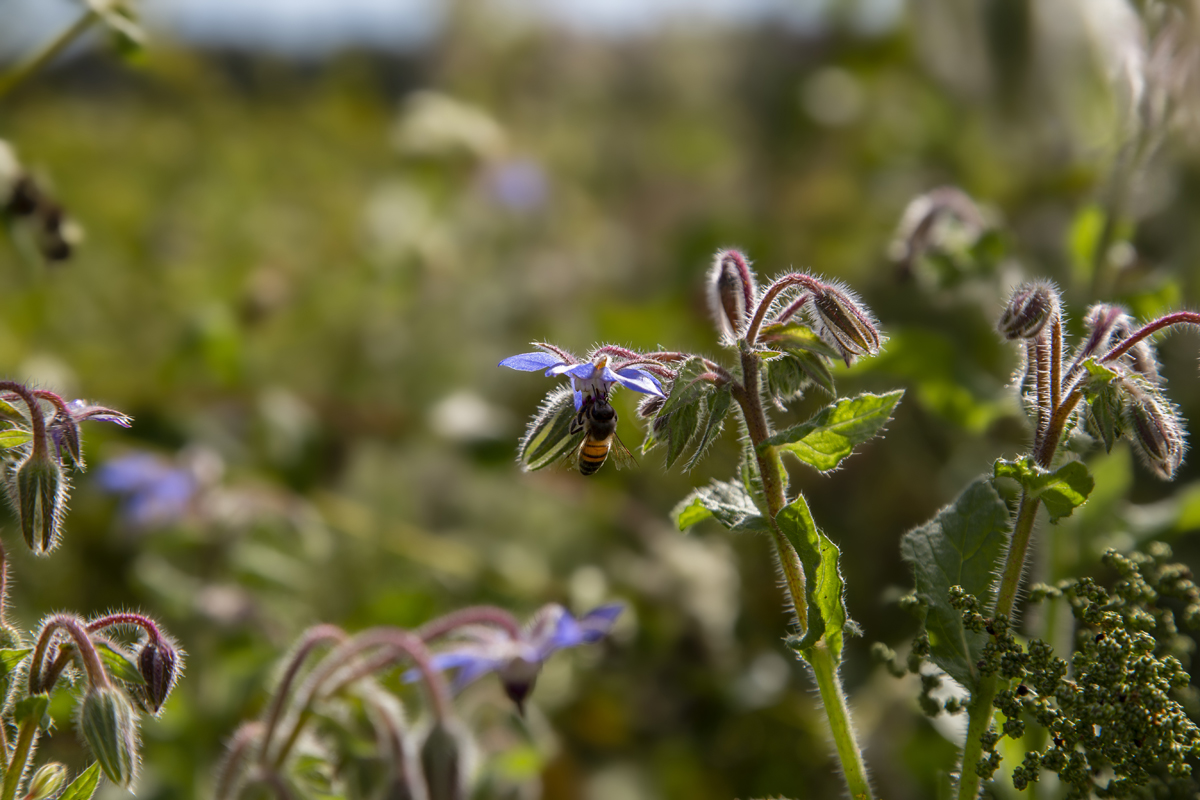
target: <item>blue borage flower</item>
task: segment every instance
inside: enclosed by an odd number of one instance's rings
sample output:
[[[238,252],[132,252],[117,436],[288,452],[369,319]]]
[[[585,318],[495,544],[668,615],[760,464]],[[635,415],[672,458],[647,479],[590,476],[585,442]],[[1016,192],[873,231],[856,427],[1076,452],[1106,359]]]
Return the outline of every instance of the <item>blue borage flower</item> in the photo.
[[[508,695],[522,712],[524,702],[533,687],[542,665],[550,655],[560,649],[598,642],[609,631],[624,608],[620,602],[600,606],[577,619],[560,604],[548,604],[537,612],[517,639],[503,629],[481,625],[464,626],[455,632],[462,641],[434,655],[430,661],[436,670],[457,670],[452,683],[453,690],[457,692],[489,672],[497,673]],[[404,675],[406,682],[417,681],[420,676],[415,669]]]
[[[499,365],[521,371],[545,370],[546,377],[566,375],[571,378],[576,412],[581,410],[586,398],[606,396],[614,383],[644,394],[664,396],[661,385],[657,379],[647,371],[629,365],[629,361],[615,361],[609,366],[610,357],[607,353],[596,354],[591,360],[581,361],[566,351],[543,343],[533,343],[544,351],[515,355],[501,361]]]
[[[121,515],[128,524],[139,528],[161,527],[186,518],[200,485],[189,470],[146,452],[132,452],[106,462],[98,471],[97,482],[102,491],[123,496],[125,500],[121,509]]]

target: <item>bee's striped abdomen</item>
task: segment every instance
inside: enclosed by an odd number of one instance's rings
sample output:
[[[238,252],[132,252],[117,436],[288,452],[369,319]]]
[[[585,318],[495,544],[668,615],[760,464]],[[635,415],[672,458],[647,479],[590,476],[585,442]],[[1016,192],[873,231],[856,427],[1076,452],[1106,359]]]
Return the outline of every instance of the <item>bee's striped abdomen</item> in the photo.
[[[604,439],[598,439],[586,438],[581,446],[579,458],[579,468],[582,475],[591,475],[598,471],[605,462],[611,447],[613,437],[611,435]]]

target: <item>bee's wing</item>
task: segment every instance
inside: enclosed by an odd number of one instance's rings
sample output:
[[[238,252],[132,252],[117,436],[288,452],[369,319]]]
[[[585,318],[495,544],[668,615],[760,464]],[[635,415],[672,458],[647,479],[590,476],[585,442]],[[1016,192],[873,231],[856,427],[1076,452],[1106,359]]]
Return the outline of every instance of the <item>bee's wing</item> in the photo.
[[[561,469],[570,471],[578,469],[581,454],[584,443],[586,439],[585,432],[582,428],[572,434],[573,444],[569,445],[557,462],[555,466]]]
[[[638,465],[636,459],[630,451],[623,443],[618,435],[614,433],[614,436],[609,454],[609,461],[613,462],[617,468],[625,468]]]

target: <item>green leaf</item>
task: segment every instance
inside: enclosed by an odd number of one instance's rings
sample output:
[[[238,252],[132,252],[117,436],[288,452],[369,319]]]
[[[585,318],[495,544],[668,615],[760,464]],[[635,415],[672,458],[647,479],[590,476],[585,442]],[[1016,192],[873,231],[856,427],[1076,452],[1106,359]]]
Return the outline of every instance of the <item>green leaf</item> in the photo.
[[[699,378],[708,371],[700,357],[693,357],[688,359],[680,366],[672,383],[670,395],[658,413],[658,416],[670,415],[678,409],[699,403],[705,394],[716,389],[711,381]]]
[[[32,438],[32,434],[28,431],[20,429],[7,429],[0,432],[0,448],[5,449],[21,446],[30,442]]]
[[[576,414],[572,390],[561,386],[547,396],[529,425],[519,449],[519,460],[526,470],[531,471],[542,469],[578,448],[584,435],[582,431],[571,433],[571,426]]]
[[[78,775],[56,800],[90,800],[97,789],[101,773],[99,762],[94,762],[91,766]]]
[[[101,640],[94,640],[94,645],[107,672],[113,678],[137,685],[145,685],[145,681],[138,668],[125,654],[116,649],[110,644]]]
[[[698,401],[676,407],[667,418],[667,447],[666,466],[668,470],[687,448],[688,444],[695,436],[699,428],[700,403]]]
[[[739,483],[714,481],[707,486],[697,488],[674,508],[672,515],[680,531],[711,516],[729,530],[769,532],[768,522],[760,514],[751,497]]]
[[[710,397],[707,402],[707,420],[705,429],[696,446],[691,458],[684,467],[685,471],[690,471],[702,457],[712,442],[722,430],[724,419],[731,407],[732,399],[731,391],[727,387],[723,387]]]
[[[978,599],[983,608],[991,602],[995,566],[1005,544],[1010,527],[1010,511],[986,477],[974,482],[949,506],[928,523],[905,534],[901,542],[901,556],[913,569],[917,592],[925,598],[927,609],[925,624],[932,645],[931,658],[938,666],[961,684],[973,690],[976,685],[975,665],[981,656],[987,634],[968,632],[963,626],[961,613],[949,605],[949,589],[957,585]]]
[[[16,420],[24,421],[25,417],[21,413],[15,406],[4,400],[0,399],[0,417],[4,417]]]
[[[1071,461],[1053,471],[1045,470],[1028,458],[1017,462],[998,460],[994,466],[994,478],[1014,478],[1034,498],[1040,499],[1045,506],[1052,522],[1071,515],[1074,510],[1085,502],[1096,484],[1086,466],[1080,461]]]
[[[843,629],[847,618],[843,601],[844,584],[838,567],[839,551],[835,544],[816,528],[806,501],[801,495],[776,515],[776,522],[799,556],[805,575],[805,601],[807,608],[807,627],[801,639],[794,647],[802,652],[812,647],[823,635],[835,660],[840,661],[843,642]]]
[[[27,696],[16,702],[13,708],[13,721],[19,725],[29,719],[37,719],[41,727],[45,727],[50,720],[47,711],[49,704],[49,695],[43,693]]]
[[[0,677],[8,675],[32,652],[32,648],[19,648],[15,649],[0,649]]]
[[[862,394],[853,398],[844,399],[828,406],[807,422],[790,428],[767,439],[763,445],[778,446],[822,472],[833,469],[852,452],[854,447],[874,437],[890,419],[894,409],[905,390],[897,390],[884,395]]]
[[[741,458],[739,464],[739,474],[743,488],[761,514],[767,515],[769,509],[754,447],[748,437],[743,437],[743,445]],[[780,469],[779,471],[785,482],[784,490],[787,490],[787,475],[786,470]]]

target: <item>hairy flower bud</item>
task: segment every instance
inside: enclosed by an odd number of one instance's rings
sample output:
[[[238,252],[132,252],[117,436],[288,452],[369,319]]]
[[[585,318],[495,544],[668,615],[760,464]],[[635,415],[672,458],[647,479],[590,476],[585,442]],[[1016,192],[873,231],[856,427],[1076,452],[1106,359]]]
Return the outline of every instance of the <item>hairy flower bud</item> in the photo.
[[[66,766],[58,762],[51,762],[44,765],[36,771],[30,780],[27,791],[25,796],[26,800],[45,800],[54,796],[65,786],[68,775]]]
[[[849,367],[858,356],[875,355],[880,351],[882,341],[877,324],[869,311],[849,289],[834,285],[823,285],[813,292],[811,307],[816,318],[816,333],[828,344],[836,349]]]
[[[67,495],[67,480],[57,460],[47,455],[31,455],[17,467],[7,483],[8,493],[19,517],[24,538],[28,546],[35,554],[42,555],[53,549],[57,542]]]
[[[420,757],[428,791],[429,800],[463,800],[467,796],[464,763],[464,747],[460,739],[462,734],[453,720],[434,722],[421,747]]]
[[[106,776],[118,786],[128,788],[135,778],[138,764],[137,728],[133,709],[120,691],[111,687],[98,687],[90,690],[84,697],[79,714],[79,727],[86,742]]]
[[[708,281],[710,309],[724,339],[730,343],[745,332],[751,310],[754,306],[757,289],[754,276],[744,255],[736,250],[717,251]]]
[[[141,698],[151,713],[158,713],[174,685],[177,675],[178,658],[175,649],[163,639],[157,642],[147,642],[138,653],[138,669],[146,684],[140,688]]]
[[[644,419],[656,416],[665,404],[666,398],[661,396],[647,395],[639,403],[637,410],[638,416]]]
[[[1120,306],[1102,303],[1091,306],[1082,321],[1089,334],[1079,351],[1077,361],[1092,357],[1099,357],[1132,335],[1135,330],[1134,319]],[[1157,355],[1153,344],[1146,338],[1129,348],[1119,361],[1131,370],[1155,384],[1160,383]]]
[[[998,330],[1005,338],[1010,340],[1035,338],[1052,318],[1059,317],[1060,309],[1058,292],[1051,284],[1039,282],[1024,283],[1016,288],[998,323]]]
[[[1126,422],[1131,439],[1144,464],[1160,479],[1170,480],[1182,461],[1186,446],[1183,426],[1175,409],[1162,395],[1137,381],[1124,380],[1121,387],[1129,402],[1125,406]]]

